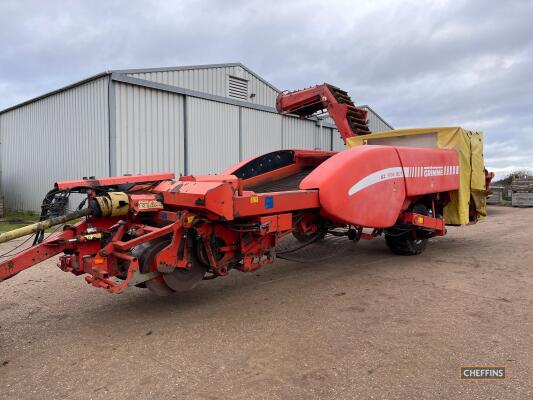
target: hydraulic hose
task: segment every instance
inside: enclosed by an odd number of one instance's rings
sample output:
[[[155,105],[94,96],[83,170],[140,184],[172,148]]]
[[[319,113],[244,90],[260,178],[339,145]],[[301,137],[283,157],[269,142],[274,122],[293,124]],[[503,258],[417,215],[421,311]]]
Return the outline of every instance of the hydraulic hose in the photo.
[[[12,240],[44,230],[67,222],[73,220],[87,216],[92,213],[92,209],[88,208],[83,209],[74,211],[61,216],[55,217],[45,220],[26,226],[19,228],[0,234],[0,243],[3,243]]]

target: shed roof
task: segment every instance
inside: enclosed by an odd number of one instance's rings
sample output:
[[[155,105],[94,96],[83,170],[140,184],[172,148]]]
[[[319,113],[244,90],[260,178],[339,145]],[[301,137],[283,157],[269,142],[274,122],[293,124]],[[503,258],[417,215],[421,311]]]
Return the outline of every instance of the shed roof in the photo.
[[[281,91],[272,84],[250,69],[238,61],[233,63],[210,64],[186,66],[169,67],[149,68],[134,69],[114,70],[110,72],[125,74],[141,73],[158,72],[178,71],[183,70],[203,69],[212,68],[240,67],[252,75],[275,91],[280,92]]]
[[[48,92],[4,109],[0,110],[0,114],[39,100],[47,97],[84,84],[99,78],[113,74],[123,74],[142,73],[157,72],[174,71],[215,68],[236,67],[240,67],[255,77],[260,81],[275,91],[280,93],[280,90],[240,62],[236,62],[232,63],[212,64],[206,64],[200,65],[150,68],[111,70],[105,71],[73,83]]]

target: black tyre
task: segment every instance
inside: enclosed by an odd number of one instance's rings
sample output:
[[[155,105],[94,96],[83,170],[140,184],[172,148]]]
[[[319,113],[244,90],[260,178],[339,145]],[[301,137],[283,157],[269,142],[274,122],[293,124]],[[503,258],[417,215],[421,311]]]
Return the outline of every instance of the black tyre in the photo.
[[[385,236],[386,243],[392,253],[399,255],[411,256],[421,254],[425,249],[427,245],[428,239],[423,237],[423,233],[419,231],[410,231],[403,233],[401,229],[393,229],[388,230]],[[417,204],[413,207],[412,211],[419,214],[430,215],[428,210],[423,204]]]
[[[399,255],[416,255],[420,254],[425,250],[427,243],[428,239],[415,239],[413,231],[408,233],[402,234],[397,236],[392,234],[390,235],[386,234],[385,237],[386,243],[392,253]]]
[[[144,243],[132,249],[132,255],[138,257],[140,268],[142,273],[147,273],[155,271],[155,267],[154,262],[156,254],[170,244],[170,240],[167,238],[160,238],[152,241]],[[159,276],[136,286],[141,287],[145,287],[158,296],[167,296],[172,294],[175,292],[166,285],[161,276]]]

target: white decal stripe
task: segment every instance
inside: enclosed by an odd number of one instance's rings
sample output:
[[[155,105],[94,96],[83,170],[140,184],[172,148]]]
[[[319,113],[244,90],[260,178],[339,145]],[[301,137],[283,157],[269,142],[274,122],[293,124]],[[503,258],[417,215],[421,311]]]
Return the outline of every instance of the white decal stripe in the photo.
[[[404,176],[402,167],[393,167],[377,171],[365,177],[356,183],[349,189],[348,194],[350,196],[370,186],[380,182],[392,179],[401,178]]]
[[[411,167],[393,167],[380,170],[370,174],[354,184],[348,191],[348,195],[350,196],[370,186],[383,181],[404,177],[407,178],[432,177],[439,176],[447,176],[459,174],[459,166],[455,165],[452,166],[448,165],[446,166],[435,166],[423,167],[419,166]],[[425,173],[426,170],[427,176]]]
[[[409,177],[414,178],[419,177],[440,176],[455,175],[459,174],[459,166],[455,165],[446,165],[442,166],[429,166],[425,167],[421,166],[409,167],[404,167],[404,173],[405,177]]]

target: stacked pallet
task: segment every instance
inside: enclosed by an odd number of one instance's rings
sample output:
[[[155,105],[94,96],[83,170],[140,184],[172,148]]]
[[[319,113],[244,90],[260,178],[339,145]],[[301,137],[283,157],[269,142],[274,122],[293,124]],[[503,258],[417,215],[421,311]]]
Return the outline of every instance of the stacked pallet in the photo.
[[[512,206],[517,207],[533,207],[533,176],[528,176],[530,177],[514,178],[511,184],[512,194]]]
[[[487,198],[487,204],[495,205],[500,204],[502,203],[503,199],[503,193],[505,189],[504,187],[500,186],[491,186],[490,188],[490,192],[491,192]]]
[[[515,192],[533,192],[533,177],[526,177],[524,178],[514,178],[511,184],[511,189]]]

